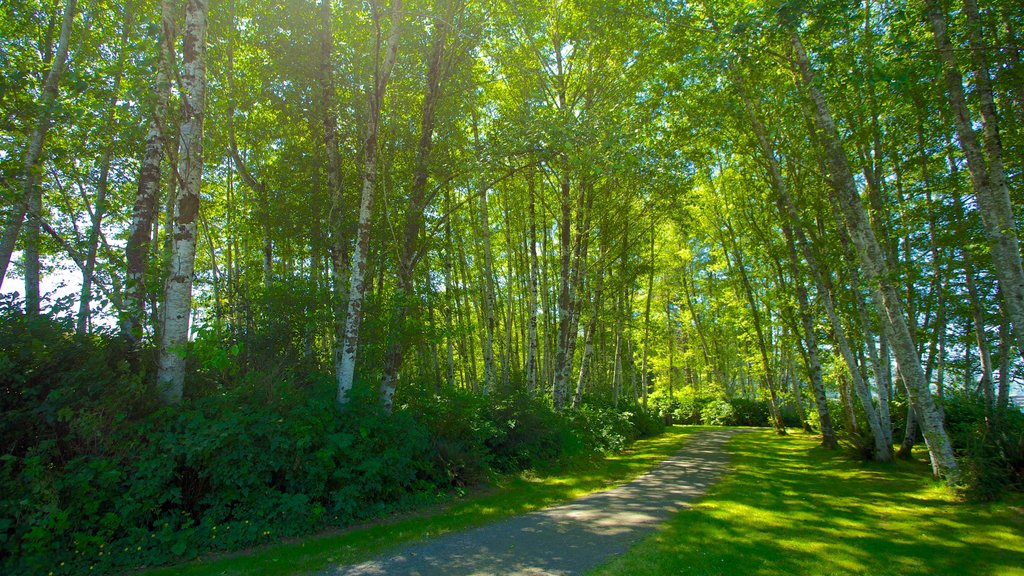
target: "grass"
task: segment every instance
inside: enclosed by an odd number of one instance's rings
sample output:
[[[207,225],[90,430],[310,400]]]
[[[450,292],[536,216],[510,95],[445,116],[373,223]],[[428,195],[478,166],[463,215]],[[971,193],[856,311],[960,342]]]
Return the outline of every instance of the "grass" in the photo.
[[[446,504],[396,516],[370,525],[284,542],[253,550],[203,559],[187,564],[145,571],[141,576],[225,576],[238,575],[257,576],[286,575],[318,570],[333,564],[347,564],[363,561],[391,547],[450,532],[462,530],[511,516],[543,508],[627,481],[647,471],[680,449],[687,435],[706,428],[673,426],[657,437],[641,440],[621,454],[577,462],[558,472],[541,474],[527,473],[503,478],[492,488]]]
[[[729,444],[734,472],[710,491],[700,504],[678,515],[663,528],[620,557],[592,572],[592,576],[637,575],[732,575],[757,576],[828,575],[1024,575],[1024,508],[1019,500],[994,504],[963,504],[948,490],[932,480],[925,462],[880,465],[855,462],[846,455],[821,449],[811,437],[797,433],[783,438],[761,431],[735,436]]]

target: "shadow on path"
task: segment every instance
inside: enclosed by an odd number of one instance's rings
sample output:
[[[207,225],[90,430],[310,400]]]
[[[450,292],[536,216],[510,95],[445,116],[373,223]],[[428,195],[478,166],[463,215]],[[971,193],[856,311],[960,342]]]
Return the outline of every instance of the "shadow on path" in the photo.
[[[437,575],[558,575],[579,574],[626,550],[656,527],[703,494],[727,470],[728,458],[723,445],[737,430],[699,432],[690,437],[683,449],[651,471],[626,484],[563,504],[459,533],[443,536],[396,550],[392,555],[352,566],[336,566],[314,573],[318,576]]]

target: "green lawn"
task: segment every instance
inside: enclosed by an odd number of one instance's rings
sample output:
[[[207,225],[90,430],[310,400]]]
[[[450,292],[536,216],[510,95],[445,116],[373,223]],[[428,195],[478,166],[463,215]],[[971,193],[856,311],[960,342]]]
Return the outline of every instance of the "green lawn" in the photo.
[[[735,436],[729,444],[734,471],[693,509],[679,514],[658,533],[646,539],[627,554],[592,572],[596,575],[731,575],[754,576],[832,575],[1024,575],[1024,508],[1019,498],[1007,504],[964,504],[930,478],[928,466],[922,462],[878,465],[855,462],[843,454],[822,450],[811,437],[798,433],[783,438],[762,431]]]
[[[491,522],[498,519],[539,509],[626,481],[650,469],[681,448],[687,435],[706,428],[674,426],[658,437],[639,441],[623,454],[578,463],[557,473],[539,475],[528,473],[505,478],[492,490],[477,493],[450,503],[398,516],[367,526],[280,543],[248,552],[204,559],[188,564],[143,572],[143,576],[286,575],[316,570],[334,563],[351,563],[361,561],[396,545]]]

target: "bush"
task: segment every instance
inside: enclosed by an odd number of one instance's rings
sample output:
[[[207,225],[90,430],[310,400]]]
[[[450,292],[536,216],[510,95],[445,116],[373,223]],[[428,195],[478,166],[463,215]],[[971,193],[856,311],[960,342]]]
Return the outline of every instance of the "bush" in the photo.
[[[76,336],[70,323],[41,318],[30,321],[8,302],[0,301],[0,427],[5,443],[0,459],[0,574],[100,574],[180,561],[211,550],[233,550],[375,516],[487,479],[488,474],[556,464],[574,456],[619,451],[639,436],[658,433],[665,425],[654,412],[623,412],[594,406],[558,414],[547,403],[522,395],[483,398],[453,389],[439,395],[430,384],[405,386],[394,414],[380,413],[373,387],[357,382],[351,402],[342,413],[335,404],[333,376],[306,371],[289,380],[290,370],[237,370],[240,348],[224,348],[213,333],[200,337],[193,347],[185,402],[169,409],[160,406],[152,383],[153,351],[133,352],[118,338],[108,335]]]
[[[980,394],[959,390],[949,394],[945,400],[946,424],[962,473],[962,491],[967,498],[973,500],[995,500],[1010,490],[1024,490],[1024,415],[1018,409],[1011,407],[987,419],[984,401]]]
[[[719,399],[713,401],[705,406],[701,411],[701,420],[705,425],[724,426],[733,425],[736,417],[735,411],[732,405],[726,399]]]
[[[763,400],[754,400],[743,398],[734,398],[730,400],[734,413],[732,423],[739,426],[763,427],[767,427],[771,426],[769,405],[767,401]]]
[[[583,405],[580,409],[570,415],[572,428],[582,441],[583,445],[602,453],[609,454],[621,451],[637,438],[638,432],[627,414],[608,408],[593,407],[588,405]]]

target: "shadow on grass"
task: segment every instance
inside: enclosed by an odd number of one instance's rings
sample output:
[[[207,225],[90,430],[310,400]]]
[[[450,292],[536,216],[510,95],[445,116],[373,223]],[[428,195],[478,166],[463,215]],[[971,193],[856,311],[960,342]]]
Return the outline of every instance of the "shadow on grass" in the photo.
[[[601,574],[671,574],[792,576],[802,574],[941,575],[985,575],[1024,574],[1024,514],[1007,504],[976,505],[957,502],[950,493],[930,479],[930,468],[923,462],[882,465],[854,462],[843,454],[818,448],[808,436],[798,435],[781,438],[765,432],[737,436],[729,444],[735,472],[717,486],[695,509],[678,514],[662,531],[596,573]]]

